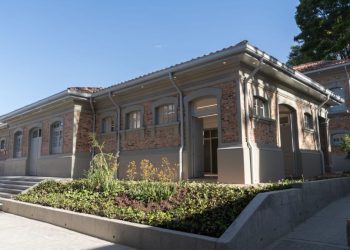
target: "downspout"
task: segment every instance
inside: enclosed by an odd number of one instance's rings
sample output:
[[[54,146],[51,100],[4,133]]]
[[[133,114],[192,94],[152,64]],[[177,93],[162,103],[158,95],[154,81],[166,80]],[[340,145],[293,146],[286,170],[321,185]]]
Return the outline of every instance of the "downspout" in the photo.
[[[350,76],[347,70],[347,68],[345,65],[344,67],[348,80],[348,99],[350,99]],[[344,104],[347,105],[347,103]]]
[[[119,165],[120,148],[120,123],[121,125],[120,116],[120,112],[121,110],[120,105],[117,104],[112,97],[112,93],[110,91],[109,94],[109,98],[110,100],[117,110],[117,125],[116,123],[117,129],[117,137],[116,135],[117,143],[117,158],[118,162],[117,162]]]
[[[263,59],[263,55],[259,61],[258,65],[248,77],[244,77],[243,82],[244,99],[245,117],[245,125],[246,143],[249,151],[250,169],[251,184],[255,183],[254,182],[253,167],[253,157],[252,146],[251,144],[248,130],[249,126],[249,119],[250,119],[249,115],[248,96],[248,82],[252,79],[253,79],[256,74],[260,69],[262,64]]]
[[[328,94],[326,100],[318,106],[317,111],[316,123],[318,136],[318,150],[321,156],[321,160],[322,174],[325,174],[325,169],[324,154],[321,147],[320,132],[319,122],[319,118],[321,110],[322,107],[328,102],[330,98],[330,94]],[[326,118],[327,120],[327,117]]]
[[[173,76],[173,72],[169,72],[169,78],[174,87],[178,93],[180,101],[179,103],[180,105],[180,140],[179,159],[179,178],[180,182],[182,180],[183,168],[183,157],[184,139],[184,118],[183,107],[183,94],[179,87],[177,85],[175,81]]]
[[[90,105],[93,115],[93,125],[92,123],[93,129],[92,127],[93,133],[95,133],[96,127],[96,116],[95,109],[93,103],[93,99],[94,98],[90,97]],[[91,152],[91,153],[92,158],[95,154],[95,149],[96,148],[92,147]]]

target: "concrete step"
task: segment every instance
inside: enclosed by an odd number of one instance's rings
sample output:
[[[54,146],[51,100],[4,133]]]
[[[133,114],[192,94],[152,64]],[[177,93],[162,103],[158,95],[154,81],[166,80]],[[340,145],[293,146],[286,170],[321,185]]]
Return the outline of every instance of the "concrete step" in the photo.
[[[0,188],[16,189],[21,190],[25,190],[33,186],[31,185],[26,185],[10,184],[4,184],[0,182]]]
[[[23,190],[13,189],[4,188],[0,188],[0,193],[15,194],[21,193]]]
[[[47,178],[39,177],[0,177],[0,181],[23,181],[36,182],[40,182],[46,179]]]
[[[0,198],[4,198],[11,199],[15,196],[14,194],[4,193],[0,192]]]
[[[0,183],[3,184],[16,185],[31,186],[32,186],[36,184],[40,182],[24,181],[20,181],[4,180],[0,180]]]

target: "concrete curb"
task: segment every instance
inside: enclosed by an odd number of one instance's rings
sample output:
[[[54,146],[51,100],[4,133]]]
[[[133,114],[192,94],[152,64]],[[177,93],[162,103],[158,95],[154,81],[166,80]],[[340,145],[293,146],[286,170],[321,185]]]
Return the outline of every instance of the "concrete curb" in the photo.
[[[215,250],[238,249],[262,249],[290,231],[296,226],[333,201],[350,193],[350,178],[348,177],[295,184],[292,189],[263,193],[257,195],[225,232],[220,238],[216,238],[187,233],[117,220],[109,219],[97,216],[79,213],[11,200],[3,199],[3,211],[42,221],[113,242],[141,249],[211,249]]]

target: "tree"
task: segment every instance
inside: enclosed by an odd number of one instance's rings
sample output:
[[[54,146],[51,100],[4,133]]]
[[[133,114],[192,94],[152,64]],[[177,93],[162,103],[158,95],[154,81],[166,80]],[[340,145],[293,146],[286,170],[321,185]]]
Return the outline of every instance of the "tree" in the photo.
[[[332,59],[346,59],[350,58],[350,0],[300,0],[300,3],[297,9],[295,17],[296,22],[301,31],[301,33],[294,37],[294,41],[298,44],[291,47],[291,50],[287,64],[294,65],[312,61]]]

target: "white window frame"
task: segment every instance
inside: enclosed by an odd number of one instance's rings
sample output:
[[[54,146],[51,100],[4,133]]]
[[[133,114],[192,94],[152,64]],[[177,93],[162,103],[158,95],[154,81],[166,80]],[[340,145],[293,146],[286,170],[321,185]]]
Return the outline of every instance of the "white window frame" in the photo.
[[[260,118],[270,118],[269,109],[269,105],[268,101],[264,98],[259,96],[254,96],[253,99],[253,115]]]
[[[56,121],[50,124],[50,154],[61,154],[63,151],[63,122],[61,121]],[[57,143],[57,145],[54,145],[54,143]],[[58,126],[55,125],[59,124],[58,125]]]
[[[174,103],[167,103],[169,104],[164,104],[156,108],[156,124],[162,125],[164,124],[168,124],[176,122],[177,117],[176,116],[176,111],[177,113],[176,107]]]
[[[131,130],[133,129],[137,129],[141,128],[141,111],[137,110],[136,110],[128,113],[126,117],[127,117],[126,122],[127,120],[127,129]]]
[[[21,158],[22,156],[22,150],[23,136],[23,132],[21,131],[16,131],[14,135],[14,139],[13,152],[13,157],[16,158]]]

